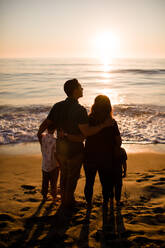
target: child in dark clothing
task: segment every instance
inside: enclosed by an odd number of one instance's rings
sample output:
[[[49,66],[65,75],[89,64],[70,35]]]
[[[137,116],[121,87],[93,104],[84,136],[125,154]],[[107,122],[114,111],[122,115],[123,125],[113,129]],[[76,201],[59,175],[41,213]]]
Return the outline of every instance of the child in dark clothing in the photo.
[[[115,198],[117,206],[120,206],[121,204],[120,200],[121,200],[122,182],[122,178],[126,177],[127,168],[127,164],[126,159],[127,161],[127,156],[126,152],[124,148],[120,147],[119,154],[115,159],[114,167],[112,170],[110,182],[110,203],[113,204],[114,193],[115,191]]]

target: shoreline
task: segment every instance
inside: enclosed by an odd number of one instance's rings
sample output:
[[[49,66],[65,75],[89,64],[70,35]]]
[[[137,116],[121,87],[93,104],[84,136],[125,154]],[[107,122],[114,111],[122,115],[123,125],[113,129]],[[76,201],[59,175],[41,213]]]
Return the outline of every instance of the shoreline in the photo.
[[[0,155],[5,154],[41,154],[39,142],[26,142],[28,143],[24,143],[10,144],[0,145]],[[165,154],[165,144],[133,144],[123,143],[122,146],[123,147],[126,149],[127,153],[141,153],[148,152],[146,153],[152,152],[156,153]]]

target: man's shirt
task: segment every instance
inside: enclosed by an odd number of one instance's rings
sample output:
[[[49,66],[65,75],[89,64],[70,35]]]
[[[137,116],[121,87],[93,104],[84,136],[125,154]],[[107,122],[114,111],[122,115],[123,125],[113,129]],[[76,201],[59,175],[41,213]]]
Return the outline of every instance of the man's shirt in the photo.
[[[57,137],[58,135],[58,131],[61,129],[65,132],[69,134],[79,135],[81,132],[78,126],[80,124],[88,124],[88,115],[86,110],[83,106],[78,103],[78,101],[72,98],[66,98],[66,100],[57,103],[53,106],[48,115],[47,119],[53,121],[55,126],[57,129]],[[66,138],[64,139],[57,139],[57,152],[67,156],[67,157],[71,157],[81,152],[83,152],[84,147],[82,142],[72,142],[68,140]]]
[[[69,134],[81,134],[80,130],[78,126],[80,124],[87,124],[88,122],[88,115],[86,110],[83,106],[79,104],[77,100],[70,98],[66,98],[66,100],[56,103],[52,108],[49,113],[47,119],[53,121],[57,129],[62,128],[64,132],[66,132]]]

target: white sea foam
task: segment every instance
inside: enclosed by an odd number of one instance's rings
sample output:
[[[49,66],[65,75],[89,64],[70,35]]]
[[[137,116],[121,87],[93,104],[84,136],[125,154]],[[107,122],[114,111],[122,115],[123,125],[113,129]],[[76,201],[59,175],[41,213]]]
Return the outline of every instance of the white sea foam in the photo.
[[[124,143],[158,143],[162,144],[165,143],[165,111],[164,107],[160,106],[134,105],[114,105],[114,118],[117,120],[121,135]],[[45,119],[51,107],[47,106],[38,105],[36,106],[16,107],[8,106],[0,106],[0,144],[5,144],[37,141],[37,137],[36,135],[41,121]],[[87,107],[87,108],[89,112],[89,107]]]

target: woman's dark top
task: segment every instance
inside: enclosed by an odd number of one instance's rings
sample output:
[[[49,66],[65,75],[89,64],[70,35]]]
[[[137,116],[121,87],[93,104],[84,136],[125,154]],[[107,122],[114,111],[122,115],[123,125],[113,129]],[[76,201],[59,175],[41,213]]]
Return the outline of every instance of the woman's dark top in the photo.
[[[120,134],[117,123],[114,119],[114,123],[113,126],[107,127],[103,129],[98,133],[92,136],[87,137],[85,144],[85,162],[92,162],[97,163],[104,162],[108,162],[112,163],[114,155],[115,137],[116,136],[120,136]],[[98,124],[91,115],[90,117],[89,115],[89,124],[90,126],[94,126]]]

